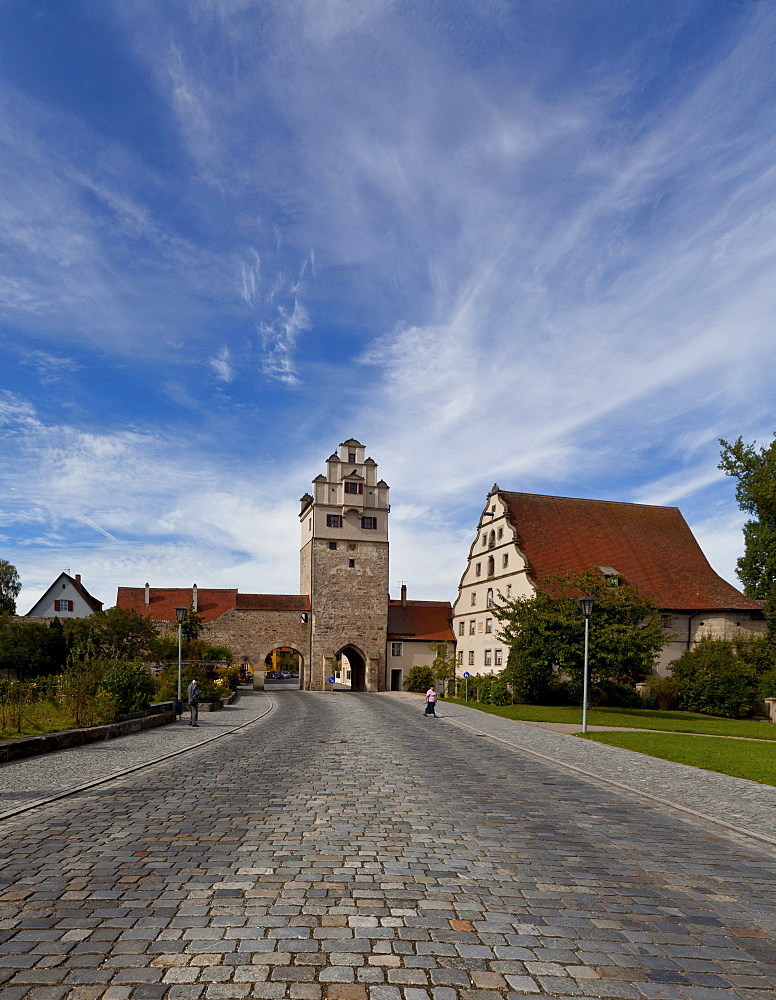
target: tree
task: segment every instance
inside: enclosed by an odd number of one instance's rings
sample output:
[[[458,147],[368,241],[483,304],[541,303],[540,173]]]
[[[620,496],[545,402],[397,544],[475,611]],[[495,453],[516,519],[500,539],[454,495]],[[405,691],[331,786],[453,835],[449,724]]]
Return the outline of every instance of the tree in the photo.
[[[414,665],[412,666],[404,683],[406,690],[417,693],[425,693],[434,683],[434,674],[429,666]]]
[[[737,560],[737,574],[743,585],[745,595],[755,599],[767,599],[772,593],[776,584],[776,440],[758,450],[754,443],[746,446],[740,437],[732,444],[720,438],[722,448],[719,466],[727,475],[737,479],[736,498],[741,509],[755,517],[744,525],[744,555]]]
[[[16,614],[16,600],[21,589],[21,582],[16,568],[6,560],[0,558],[0,612],[6,612],[13,615]]]
[[[37,676],[61,672],[65,665],[67,657],[67,649],[61,624],[57,619],[49,624],[34,622],[9,622],[0,632],[0,670],[14,673],[21,681]]]
[[[631,687],[652,672],[657,652],[671,637],[664,634],[656,607],[626,583],[614,587],[596,571],[578,575],[556,575],[539,582],[534,597],[507,601],[493,611],[501,623],[500,636],[511,648],[505,673],[517,700],[535,704],[547,698],[552,684],[559,679],[566,681],[574,698],[581,696],[584,664],[584,621],[578,602],[583,593],[591,594],[596,600],[590,630],[589,663],[592,697],[602,699],[608,687]]]
[[[678,685],[678,706],[684,710],[735,718],[744,718],[756,712],[762,700],[761,688],[764,678],[773,675],[773,650],[764,639],[743,637],[730,640],[707,637],[703,638],[691,649],[684,652],[672,665],[672,678]]]
[[[83,618],[66,620],[64,626],[70,650],[74,656],[84,658],[100,658],[108,660],[133,660],[147,654],[157,643],[157,634],[150,620],[131,609],[121,609],[114,607]]]
[[[185,640],[192,641],[198,639],[204,627],[204,619],[194,610],[193,603],[187,611],[186,615],[182,623],[182,635]]]

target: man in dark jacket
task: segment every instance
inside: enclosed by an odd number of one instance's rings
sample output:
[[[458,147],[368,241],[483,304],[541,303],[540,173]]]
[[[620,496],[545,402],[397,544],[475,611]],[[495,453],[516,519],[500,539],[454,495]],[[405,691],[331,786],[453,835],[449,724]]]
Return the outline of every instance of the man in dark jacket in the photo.
[[[201,694],[197,679],[192,679],[187,690],[187,695],[190,711],[190,721],[189,725],[198,727],[198,707]]]

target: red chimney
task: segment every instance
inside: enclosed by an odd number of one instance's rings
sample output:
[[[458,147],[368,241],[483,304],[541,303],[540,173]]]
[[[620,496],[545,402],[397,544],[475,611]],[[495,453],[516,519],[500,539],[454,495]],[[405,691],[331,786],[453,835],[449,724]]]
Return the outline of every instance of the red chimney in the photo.
[[[75,581],[78,583],[82,582],[81,581],[81,575],[79,574],[75,574]]]

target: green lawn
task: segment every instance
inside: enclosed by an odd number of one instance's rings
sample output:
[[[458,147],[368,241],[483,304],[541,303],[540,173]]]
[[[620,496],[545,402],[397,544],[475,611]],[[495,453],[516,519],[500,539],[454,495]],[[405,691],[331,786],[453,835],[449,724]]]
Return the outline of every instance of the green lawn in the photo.
[[[703,738],[677,733],[641,733],[610,732],[589,734],[580,738],[620,747],[648,755],[734,776],[744,778],[768,785],[776,785],[776,748],[771,744],[725,739]]]
[[[717,736],[743,736],[764,740],[776,740],[776,725],[766,722],[727,719],[687,712],[613,708],[593,708],[588,711],[588,725],[600,725],[657,730],[680,733],[696,733]],[[581,724],[581,708],[570,706],[538,706],[528,705],[496,706],[456,700],[456,702],[489,713],[520,721],[551,722]]]

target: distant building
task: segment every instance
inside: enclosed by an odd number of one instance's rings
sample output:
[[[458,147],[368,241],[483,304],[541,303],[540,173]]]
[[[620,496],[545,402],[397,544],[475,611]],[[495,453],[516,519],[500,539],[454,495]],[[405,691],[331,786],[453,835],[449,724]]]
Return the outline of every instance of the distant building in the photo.
[[[766,627],[760,602],[749,599],[713,571],[678,508],[507,492],[494,485],[481,515],[454,605],[453,623],[459,668],[474,673],[498,672],[505,665],[509,650],[498,637],[499,623],[492,610],[501,600],[533,596],[536,583],[550,575],[598,571],[615,586],[622,582],[632,585],[659,607],[663,626],[672,637],[661,653],[655,669],[666,675],[670,662],[705,636],[728,638],[743,631],[758,636]]]
[[[72,577],[63,571],[60,575],[24,617],[69,618],[82,618],[102,610],[103,603],[92,596],[82,584],[80,573]]]
[[[429,642],[454,641],[450,625],[452,610],[450,603],[407,601],[405,587],[400,601],[390,601],[388,521],[390,510],[388,484],[377,478],[377,466],[357,440],[348,439],[326,460],[326,472],[312,480],[312,491],[301,498],[300,595],[241,594],[235,589],[125,587],[118,587],[117,607],[134,609],[161,628],[176,621],[175,606],[194,607],[205,623],[203,635],[212,644],[227,645],[238,659],[247,659],[253,666],[256,683],[275,649],[292,650],[300,656],[300,688],[324,691],[340,656],[349,664],[351,688],[357,691],[400,690],[411,667],[434,659]]]

